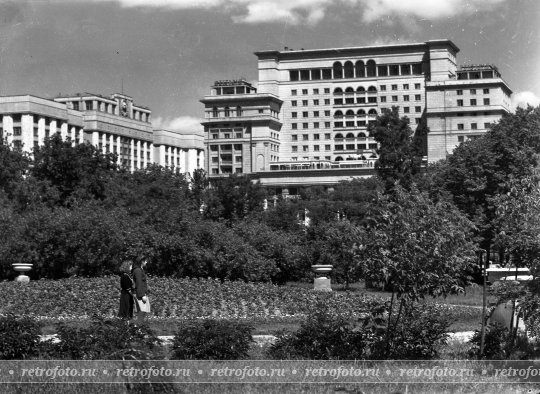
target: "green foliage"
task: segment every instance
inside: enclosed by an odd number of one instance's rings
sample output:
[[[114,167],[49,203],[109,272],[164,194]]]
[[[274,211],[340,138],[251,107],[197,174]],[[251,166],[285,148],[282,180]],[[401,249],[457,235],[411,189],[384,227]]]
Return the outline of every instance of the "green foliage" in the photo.
[[[481,247],[489,251],[495,235],[499,233],[495,212],[497,208],[492,202],[493,198],[503,195],[511,189],[512,179],[518,179],[533,175],[538,164],[538,155],[540,151],[540,107],[534,108],[530,107],[526,109],[518,108],[514,114],[505,114],[498,123],[494,124],[488,132],[480,138],[460,144],[448,158],[440,165],[428,169],[437,173],[429,176],[433,182],[431,188],[447,190],[452,196],[453,200],[460,210],[465,213],[475,223],[478,233],[481,237]]]
[[[316,226],[310,226],[307,232],[309,237],[312,260],[312,264],[329,264],[333,265],[332,276],[338,283],[345,283],[345,288],[349,289],[349,284],[359,280],[362,276],[362,261],[360,257],[365,239],[368,235],[364,228],[353,224],[347,220],[336,220]]]
[[[336,310],[324,304],[317,304],[313,310],[304,321],[298,331],[291,333],[281,333],[276,341],[268,350],[268,357],[280,359],[409,359],[416,360],[436,358],[441,344],[446,342],[449,319],[442,308],[432,305],[413,304],[403,311],[401,319],[390,317],[388,304],[376,300],[359,313],[360,319],[348,311]],[[388,327],[396,333],[387,347],[387,333]]]
[[[0,348],[0,359],[5,360],[27,359],[37,354],[38,350],[40,330],[40,325],[34,320],[28,317],[22,317],[11,314],[0,317],[0,342],[2,345]]]
[[[248,357],[248,351],[253,340],[252,335],[253,327],[247,324],[238,321],[216,320],[192,320],[181,324],[174,338],[172,347],[173,359],[226,360],[244,359]]]
[[[536,358],[537,355],[533,345],[529,343],[526,335],[519,335],[514,339],[512,335],[507,328],[498,324],[486,326],[485,331],[484,348],[483,359],[492,360],[525,359]],[[469,357],[474,358],[478,358],[481,341],[481,331],[476,329],[470,341],[472,346],[469,352]]]
[[[392,107],[392,110],[384,113],[376,119],[375,123],[369,126],[368,130],[371,136],[379,143],[379,147],[377,151],[379,158],[375,166],[378,175],[385,183],[387,190],[392,190],[394,184],[399,183],[405,188],[409,188],[415,175],[420,172],[422,157],[421,152],[418,152],[417,145],[413,139],[413,132],[409,126],[409,122],[407,118],[399,118],[399,111],[397,107]]]
[[[245,218],[249,213],[263,210],[263,202],[265,197],[265,193],[260,184],[252,182],[250,178],[246,176],[239,176],[234,174],[228,177],[212,179],[210,183],[211,187],[207,189],[204,198],[204,206],[203,213],[206,218],[214,220],[222,219],[227,220],[235,220]]]
[[[155,277],[149,275],[148,279],[152,308],[152,316],[161,319],[171,318],[176,319],[214,318],[221,319],[231,319],[286,318],[307,314],[320,301],[337,310],[349,311],[362,308],[374,299],[362,293],[315,292],[311,289],[273,285],[262,283],[254,283],[223,281],[208,279],[178,279],[167,277]],[[86,319],[95,314],[111,319],[117,314],[120,294],[120,280],[117,275],[99,278],[85,278],[73,277],[68,279],[54,280],[43,279],[29,282],[25,287],[25,292],[20,292],[20,283],[10,282],[0,282],[0,291],[3,301],[0,307],[0,314],[15,313],[52,319]]]
[[[446,310],[440,306],[416,303],[403,306],[403,311],[390,314],[386,307],[386,323],[377,325],[374,331],[374,337],[378,339],[373,345],[371,357],[375,359],[399,359],[420,360],[437,358],[440,346],[446,344],[451,319]],[[392,330],[390,336],[386,330]]]
[[[58,189],[61,203],[68,206],[72,200],[104,199],[107,182],[117,168],[115,154],[102,154],[98,148],[88,143],[72,145],[71,140],[63,140],[59,133],[55,133],[51,138],[46,138],[43,145],[34,148],[34,159],[31,174],[39,180],[46,180]]]
[[[281,333],[276,340],[269,348],[267,354],[271,359],[310,359],[315,360],[338,359],[344,359],[348,360],[365,358],[369,343],[369,334],[356,326],[350,314],[349,315],[335,311],[323,303],[319,303],[303,322],[298,330],[293,333]]]
[[[470,232],[473,228],[470,222],[451,204],[443,200],[435,203],[414,187],[409,192],[398,186],[392,198],[381,195],[373,215],[376,221],[369,230],[363,250],[366,280],[382,283],[391,291],[396,293],[399,298],[403,297],[415,301],[426,296],[440,296],[458,292],[467,283],[463,272],[474,263],[474,246],[470,237]]]
[[[58,324],[56,329],[58,336],[59,342],[55,344],[49,344],[47,348],[47,357],[57,359],[90,360],[118,360],[122,359],[133,360],[162,359],[161,350],[161,343],[159,339],[147,326],[136,326],[121,319],[106,319],[95,316],[89,325],[75,327],[62,323]]]

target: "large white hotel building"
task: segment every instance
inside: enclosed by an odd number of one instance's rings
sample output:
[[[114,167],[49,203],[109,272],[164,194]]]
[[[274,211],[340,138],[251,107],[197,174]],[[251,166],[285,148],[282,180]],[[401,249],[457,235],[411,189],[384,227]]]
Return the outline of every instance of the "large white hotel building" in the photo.
[[[211,94],[200,100],[205,106],[205,167],[211,176],[223,176],[233,173],[249,174],[264,185],[277,188],[284,192],[305,185],[332,185],[341,180],[373,175],[377,144],[368,134],[367,127],[383,111],[397,105],[401,116],[407,116],[414,130],[424,116],[430,131],[427,138],[427,160],[432,162],[445,158],[459,143],[482,134],[510,108],[511,91],[494,65],[468,65],[458,66],[456,56],[460,49],[449,40],[433,40],[428,42],[397,45],[307,50],[262,51],[255,53],[258,59],[258,79],[256,87],[244,80],[216,81],[211,89]]]
[[[97,147],[104,153],[117,153],[118,164],[132,171],[145,168],[148,164],[157,164],[166,167],[175,167],[181,172],[190,174],[196,169],[204,167],[204,151],[203,136],[196,133],[183,133],[153,128],[151,122],[151,109],[134,104],[132,97],[118,93],[107,97],[95,94],[79,94],[46,99],[30,95],[0,96],[0,137],[8,143],[19,147],[30,154],[33,148],[43,144],[44,139],[57,132],[65,139],[70,139],[73,144],[88,142]]]

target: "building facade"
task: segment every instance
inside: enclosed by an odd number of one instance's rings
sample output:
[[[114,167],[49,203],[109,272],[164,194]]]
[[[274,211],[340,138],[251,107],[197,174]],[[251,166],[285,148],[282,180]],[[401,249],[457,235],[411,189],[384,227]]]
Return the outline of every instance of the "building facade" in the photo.
[[[382,46],[306,50],[263,51],[254,53],[258,59],[258,74],[257,89],[244,80],[218,81],[212,86],[211,94],[201,100],[205,107],[204,121],[206,156],[205,166],[210,176],[222,176],[232,173],[249,173],[266,185],[293,187],[309,184],[330,184],[353,177],[373,175],[377,156],[377,144],[367,131],[367,127],[383,112],[397,105],[400,116],[407,116],[413,131],[424,117],[430,130],[427,143],[427,159],[432,162],[445,158],[461,141],[483,134],[489,124],[499,119],[502,114],[509,111],[511,91],[494,66],[458,66],[456,56],[459,50],[450,40],[435,40],[422,43]]]
[[[2,138],[8,143],[18,146],[24,151],[31,153],[33,148],[43,144],[44,139],[57,132],[65,139],[70,139],[73,144],[88,142],[97,147],[104,153],[117,153],[118,164],[133,171],[144,168],[150,164],[179,168],[180,172],[189,173],[203,166],[204,156],[203,136],[195,133],[186,134],[165,130],[154,130],[151,124],[151,110],[145,107],[135,105],[131,97],[121,94],[114,94],[109,97],[91,94],[84,94],[46,99],[30,95],[0,97],[0,130]]]

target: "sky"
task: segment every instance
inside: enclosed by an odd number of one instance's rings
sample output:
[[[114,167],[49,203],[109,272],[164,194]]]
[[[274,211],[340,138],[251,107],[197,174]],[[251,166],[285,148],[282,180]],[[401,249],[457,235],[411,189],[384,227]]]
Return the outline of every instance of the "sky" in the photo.
[[[458,64],[495,64],[514,93],[513,105],[540,105],[540,0],[194,0],[0,0],[0,96],[26,94],[49,98],[62,94],[89,93],[105,95],[122,92],[134,98],[134,103],[151,108],[154,127],[187,132],[200,131],[204,106],[198,101],[210,92],[210,87],[216,80],[245,78],[254,83],[257,78],[257,59],[253,52],[264,50],[281,50],[285,47],[313,49],[419,42],[435,39],[451,39],[460,49],[457,58]]]

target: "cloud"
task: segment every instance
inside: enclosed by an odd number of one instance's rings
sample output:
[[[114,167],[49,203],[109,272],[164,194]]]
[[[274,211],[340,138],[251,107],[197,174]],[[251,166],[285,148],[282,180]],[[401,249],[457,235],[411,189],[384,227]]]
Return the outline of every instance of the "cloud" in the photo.
[[[259,0],[117,0],[92,0],[100,2],[115,2],[124,7],[155,7],[173,9],[207,9],[220,10],[230,14],[234,22],[250,24],[278,22],[286,22],[292,24],[307,24],[314,25],[323,20],[331,7],[339,7],[347,12],[359,12],[363,21],[368,23],[376,21],[388,16],[396,16],[402,19],[417,18],[434,20],[464,14],[471,14],[475,12],[485,12],[495,6],[508,0],[373,0]]]
[[[358,0],[364,6],[363,15],[364,22],[372,22],[386,16],[411,17],[415,17],[423,19],[433,20],[445,18],[463,14],[471,14],[477,12],[486,12],[489,8],[508,0],[403,0]]]
[[[514,93],[512,96],[512,109],[514,110],[518,107],[526,108],[528,104],[535,107],[540,105],[540,97],[533,92],[529,91],[524,91],[522,92]]]
[[[203,133],[204,129],[201,123],[202,119],[194,117],[188,116],[181,116],[174,118],[164,118],[158,117],[153,119],[152,123],[154,128],[158,129],[162,129],[184,133]]]

